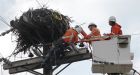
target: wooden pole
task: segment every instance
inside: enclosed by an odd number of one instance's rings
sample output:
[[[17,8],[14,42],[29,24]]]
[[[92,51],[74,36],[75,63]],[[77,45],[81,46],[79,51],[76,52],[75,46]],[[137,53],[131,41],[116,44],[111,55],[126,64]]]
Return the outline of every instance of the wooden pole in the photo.
[[[45,66],[43,69],[43,75],[52,75],[53,71],[52,73],[52,67],[51,65],[50,69],[47,69]],[[49,45],[44,45],[43,48],[43,56],[45,57],[47,53],[50,49]]]

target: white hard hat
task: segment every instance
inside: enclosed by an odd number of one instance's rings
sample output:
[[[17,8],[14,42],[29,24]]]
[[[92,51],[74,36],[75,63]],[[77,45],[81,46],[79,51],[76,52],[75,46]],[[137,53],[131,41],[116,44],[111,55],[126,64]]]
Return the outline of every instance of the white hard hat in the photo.
[[[116,20],[115,16],[110,16],[109,18],[109,22],[110,21],[116,22]]]
[[[81,33],[83,30],[81,26],[77,25],[73,28],[79,33]]]

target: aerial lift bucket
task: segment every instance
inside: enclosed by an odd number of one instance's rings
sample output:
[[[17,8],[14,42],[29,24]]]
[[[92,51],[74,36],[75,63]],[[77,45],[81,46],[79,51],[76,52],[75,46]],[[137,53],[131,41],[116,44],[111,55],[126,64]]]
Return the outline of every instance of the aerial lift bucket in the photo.
[[[130,52],[130,44],[131,36],[129,35],[123,35],[121,36],[115,36],[113,37],[109,40],[93,41],[92,44],[93,51],[92,52],[92,60],[93,58],[92,71],[94,73],[126,73],[131,72],[129,71],[133,68],[132,67],[133,64],[131,60],[133,60],[133,53]]]

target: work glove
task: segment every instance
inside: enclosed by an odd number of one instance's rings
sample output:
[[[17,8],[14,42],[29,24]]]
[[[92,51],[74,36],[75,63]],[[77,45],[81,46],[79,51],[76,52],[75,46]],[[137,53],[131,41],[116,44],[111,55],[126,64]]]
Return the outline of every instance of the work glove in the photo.
[[[84,47],[85,46],[82,42],[81,44],[80,42],[79,47]]]

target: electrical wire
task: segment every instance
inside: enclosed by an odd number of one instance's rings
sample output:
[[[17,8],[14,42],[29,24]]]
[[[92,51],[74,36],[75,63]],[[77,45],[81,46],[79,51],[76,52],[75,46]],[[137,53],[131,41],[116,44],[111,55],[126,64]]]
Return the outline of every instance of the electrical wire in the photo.
[[[43,7],[46,7],[50,1],[51,0],[48,0]]]
[[[38,0],[34,0],[38,3],[39,6],[43,8],[43,6]]]
[[[9,22],[5,22],[7,21],[1,16],[0,15],[0,20],[8,26],[11,27],[8,23]]]
[[[72,64],[73,63],[70,63],[67,65],[58,72],[54,75],[57,75],[61,72],[66,68]]]
[[[134,75],[135,75],[136,72],[137,74],[140,75],[140,73],[138,71],[133,68],[132,70],[134,71],[133,74]]]
[[[10,58],[14,55],[15,51],[15,50],[7,57],[5,58]]]
[[[131,36],[135,36],[140,35],[140,33],[135,33],[131,34]]]

